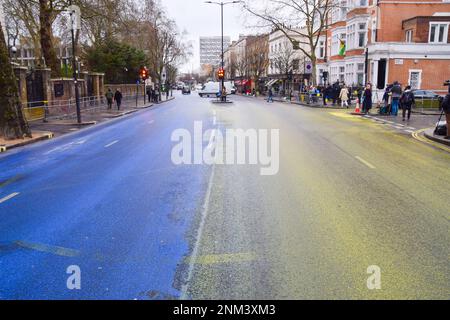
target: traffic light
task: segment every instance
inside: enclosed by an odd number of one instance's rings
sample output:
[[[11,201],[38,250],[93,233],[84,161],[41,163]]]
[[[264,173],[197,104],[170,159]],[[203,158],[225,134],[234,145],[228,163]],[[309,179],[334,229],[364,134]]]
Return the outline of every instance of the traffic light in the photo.
[[[142,67],[140,70],[140,78],[143,80],[147,80],[149,77],[149,72],[147,68],[146,67]]]
[[[224,79],[225,75],[225,72],[223,68],[220,68],[218,71],[218,77],[220,80]]]

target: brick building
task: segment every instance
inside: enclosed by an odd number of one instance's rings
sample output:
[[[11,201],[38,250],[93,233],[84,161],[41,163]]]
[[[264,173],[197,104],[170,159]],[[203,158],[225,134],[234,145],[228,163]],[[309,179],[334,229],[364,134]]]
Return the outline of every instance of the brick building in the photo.
[[[317,54],[319,58],[318,65],[318,83],[323,82],[323,72],[329,72],[329,82],[341,81],[349,85],[363,85],[366,81],[373,84],[375,91],[380,93],[385,89],[386,85],[396,80],[405,85],[409,84],[418,89],[433,90],[439,93],[445,92],[446,88],[442,85],[444,80],[450,79],[450,0],[444,0],[336,0],[337,6],[332,11],[329,30],[320,37],[320,42],[324,46],[319,46]],[[345,42],[346,48],[345,56],[339,56],[339,49],[341,41]]]

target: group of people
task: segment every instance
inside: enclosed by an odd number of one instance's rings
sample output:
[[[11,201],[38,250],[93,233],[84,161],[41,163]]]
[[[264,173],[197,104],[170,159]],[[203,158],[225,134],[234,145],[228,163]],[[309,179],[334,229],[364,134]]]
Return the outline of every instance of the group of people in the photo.
[[[109,110],[113,109],[112,108],[113,102],[115,101],[117,106],[117,110],[121,110],[120,109],[122,102],[123,96],[120,90],[121,89],[116,89],[115,93],[113,93],[111,89],[110,87],[105,95],[107,101],[108,109]]]
[[[159,102],[159,98],[160,94],[159,90],[156,86],[155,90],[153,87],[149,87],[146,92],[148,97],[148,101],[150,102],[157,103]]]
[[[403,112],[403,121],[410,120],[412,111],[412,108],[415,104],[415,98],[410,85],[406,86],[403,91],[399,82],[395,81],[392,85],[388,85],[383,96],[383,106],[380,110],[380,114],[398,116],[400,108]]]

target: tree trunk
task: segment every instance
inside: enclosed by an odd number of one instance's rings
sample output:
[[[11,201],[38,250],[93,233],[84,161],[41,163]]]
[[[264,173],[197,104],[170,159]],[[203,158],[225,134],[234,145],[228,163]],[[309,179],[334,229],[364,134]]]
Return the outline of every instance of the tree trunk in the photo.
[[[317,72],[316,67],[317,63],[317,59],[314,53],[311,56],[312,72],[311,76],[312,78],[311,83],[315,86],[317,86]]]
[[[13,69],[10,63],[8,51],[2,27],[0,22],[0,136],[8,139],[21,138],[25,135],[31,138],[31,133],[27,122],[23,115],[19,95],[19,91],[16,77]]]
[[[51,73],[52,77],[59,77],[61,72],[60,71],[60,64],[58,61],[57,55],[54,47],[53,40],[52,24],[53,20],[52,15],[52,10],[50,6],[49,0],[39,0],[40,8],[39,14],[40,26],[40,40],[41,44],[42,54],[45,60],[46,66],[51,69]]]

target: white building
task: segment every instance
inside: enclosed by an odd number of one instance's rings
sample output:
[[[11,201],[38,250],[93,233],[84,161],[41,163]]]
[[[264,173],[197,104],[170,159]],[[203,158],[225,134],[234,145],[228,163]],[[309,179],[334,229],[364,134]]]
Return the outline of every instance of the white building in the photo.
[[[200,37],[200,64],[203,65],[219,66],[221,62],[222,48],[222,39],[219,35],[215,37]],[[231,41],[230,37],[226,36],[228,37],[224,37],[224,51],[228,49]]]
[[[284,32],[278,30],[269,34],[269,59],[268,76],[272,79],[268,83],[269,86],[273,84],[278,80],[288,80],[288,73],[292,73],[292,78],[287,83],[288,87],[293,85],[293,90],[299,90],[297,88],[310,73],[308,66],[310,63],[302,50],[295,48],[291,41]],[[289,37],[299,42],[299,46],[306,51],[308,51],[308,46],[304,43],[307,42],[305,37],[298,33],[303,31],[300,29],[296,31],[289,31]]]

